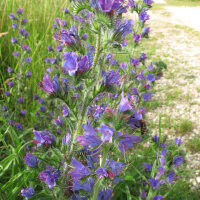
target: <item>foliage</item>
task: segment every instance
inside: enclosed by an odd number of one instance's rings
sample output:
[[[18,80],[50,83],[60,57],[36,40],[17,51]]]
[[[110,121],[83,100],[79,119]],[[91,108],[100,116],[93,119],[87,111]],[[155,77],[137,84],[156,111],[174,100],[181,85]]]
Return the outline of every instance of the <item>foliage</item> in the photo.
[[[13,69],[8,67],[11,81],[7,82],[8,88],[4,83],[4,104],[1,108],[2,112],[1,141],[3,145],[2,151],[3,159],[0,163],[2,180],[1,185],[2,198],[13,199],[19,199],[19,192],[21,188],[21,196],[32,199],[94,199],[155,199],[173,198],[175,188],[182,184],[182,180],[188,178],[188,173],[180,166],[185,164],[185,153],[182,148],[180,139],[176,138],[175,143],[169,143],[161,133],[161,122],[159,128],[159,136],[149,137],[145,119],[145,110],[146,102],[151,100],[153,94],[151,91],[157,81],[162,77],[162,73],[166,66],[163,61],[148,62],[146,54],[141,53],[139,58],[127,51],[126,35],[132,35],[133,48],[137,49],[144,38],[148,38],[150,29],[144,24],[150,18],[147,12],[151,7],[152,1],[136,2],[130,0],[127,6],[126,2],[95,0],[77,0],[72,2],[68,8],[62,8],[66,20],[56,17],[53,26],[53,41],[49,43],[47,56],[44,60],[46,71],[42,80],[38,83],[38,87],[45,92],[41,95],[33,95],[29,87],[32,74],[29,70],[31,62],[31,56],[32,52],[27,44],[29,34],[24,27],[27,21],[23,17],[23,9],[17,9],[17,15],[10,13],[9,18],[13,21],[13,37],[11,41],[14,45],[17,66]],[[129,10],[139,15],[137,21],[122,18],[122,14]],[[126,55],[129,61],[119,63],[117,55]],[[35,104],[32,112],[23,108],[31,103]],[[26,125],[30,119],[35,124],[30,128]],[[33,139],[29,142],[30,131]]]

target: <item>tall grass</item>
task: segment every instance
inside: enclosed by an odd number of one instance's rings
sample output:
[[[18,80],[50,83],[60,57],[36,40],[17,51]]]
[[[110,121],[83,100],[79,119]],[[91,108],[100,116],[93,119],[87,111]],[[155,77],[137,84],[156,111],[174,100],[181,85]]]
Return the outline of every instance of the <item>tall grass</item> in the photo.
[[[0,37],[0,80],[1,88],[4,87],[3,82],[8,78],[6,70],[8,66],[15,68],[16,66],[16,62],[12,55],[14,49],[10,42],[10,39],[12,35],[11,21],[8,17],[9,13],[15,13],[18,8],[24,8],[24,17],[29,19],[26,28],[30,33],[29,39],[26,41],[31,48],[32,52],[32,63],[30,67],[30,71],[32,72],[33,76],[30,82],[30,86],[34,93],[37,89],[37,85],[38,81],[41,77],[45,70],[44,65],[44,59],[47,54],[47,46],[48,46],[52,36],[52,25],[55,17],[63,17],[62,8],[69,6],[68,0],[0,0],[0,33],[8,33]]]

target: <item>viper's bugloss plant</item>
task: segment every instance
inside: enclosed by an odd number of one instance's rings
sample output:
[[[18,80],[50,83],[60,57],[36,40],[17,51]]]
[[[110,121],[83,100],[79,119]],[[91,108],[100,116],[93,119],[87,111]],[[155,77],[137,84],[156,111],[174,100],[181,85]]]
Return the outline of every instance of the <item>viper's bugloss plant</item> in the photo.
[[[165,199],[170,192],[170,188],[180,179],[179,170],[184,161],[184,154],[182,150],[180,139],[176,139],[175,143],[167,143],[166,138],[159,136],[150,137],[146,126],[145,115],[146,111],[145,106],[147,101],[151,100],[153,95],[152,89],[156,81],[161,78],[164,64],[160,61],[154,62],[147,60],[148,55],[143,52],[139,55],[130,53],[128,49],[128,42],[134,43],[134,49],[148,36],[151,29],[145,25],[150,18],[148,12],[153,2],[149,0],[134,2],[134,0],[125,1],[113,0],[74,0],[68,8],[63,8],[63,19],[57,18],[52,26],[54,39],[47,48],[47,56],[44,61],[46,72],[42,80],[38,83],[38,87],[44,92],[42,98],[35,94],[32,100],[38,103],[38,112],[30,116],[34,117],[33,137],[26,147],[27,152],[24,156],[24,163],[29,174],[29,179],[24,182],[25,189],[21,189],[21,195],[29,199],[89,199],[93,200],[126,199],[143,199],[152,200]],[[31,63],[30,48],[25,42],[29,34],[24,27],[28,20],[22,19],[23,9],[19,9],[16,16],[12,14],[8,15],[13,22],[12,26],[17,35],[10,40],[16,46],[16,50],[13,54],[19,62],[19,72],[16,73],[14,69],[8,68],[8,72],[17,74],[7,83],[11,90],[5,92],[6,99],[10,100],[13,92],[17,92],[17,106],[15,113],[19,112],[20,117],[26,117],[27,111],[23,109],[23,104],[27,97],[24,93],[26,79],[32,76],[27,66]],[[20,130],[24,127],[15,115],[13,120],[8,123]],[[125,18],[127,12],[135,12],[139,17],[134,20]],[[118,60],[123,53],[129,60]],[[8,115],[7,106],[2,106],[3,112]],[[131,34],[132,40],[127,41]],[[16,90],[12,89],[16,83]]]

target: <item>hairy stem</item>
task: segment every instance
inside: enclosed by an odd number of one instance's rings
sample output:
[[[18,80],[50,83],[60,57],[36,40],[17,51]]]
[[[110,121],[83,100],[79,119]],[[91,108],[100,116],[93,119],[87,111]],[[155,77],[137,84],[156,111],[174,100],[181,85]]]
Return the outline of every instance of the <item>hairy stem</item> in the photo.
[[[100,53],[100,49],[101,35],[101,27],[99,27],[99,32],[97,36],[96,43],[96,50],[94,58],[94,63],[93,67],[95,68],[98,62],[98,60]]]

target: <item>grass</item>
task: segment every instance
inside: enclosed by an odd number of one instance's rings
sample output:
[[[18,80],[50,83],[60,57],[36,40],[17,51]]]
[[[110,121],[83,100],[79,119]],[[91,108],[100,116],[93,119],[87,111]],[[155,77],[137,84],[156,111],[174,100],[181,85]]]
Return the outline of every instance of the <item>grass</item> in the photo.
[[[177,125],[176,132],[176,133],[181,135],[185,135],[192,131],[192,130],[194,126],[192,121],[185,119],[181,119]]]
[[[32,56],[32,63],[30,66],[30,70],[33,75],[32,81],[30,83],[31,88],[35,91],[37,90],[37,85],[38,81],[44,73],[44,59],[47,54],[47,46],[50,45],[49,41],[52,41],[52,25],[55,17],[59,17],[63,18],[62,8],[67,6],[69,0],[42,0],[44,1],[36,0],[32,1],[24,0],[2,0],[0,3],[0,33],[4,32],[8,32],[8,34],[1,37],[0,40],[0,61],[1,65],[0,76],[0,84],[2,84],[8,77],[6,70],[8,66],[15,68],[16,66],[16,62],[12,56],[13,47],[10,43],[10,39],[13,35],[11,25],[12,21],[8,17],[9,13],[16,13],[17,8],[24,8],[24,18],[30,19],[29,20],[25,28],[31,33],[27,41],[32,50],[31,54]]]
[[[193,153],[195,153],[200,152],[200,140],[199,136],[195,136],[195,137],[189,140],[186,145],[186,148]]]
[[[180,98],[182,93],[182,92],[183,91],[178,88],[174,88],[173,90],[166,92],[166,100],[168,101],[172,101]]]

